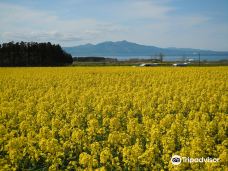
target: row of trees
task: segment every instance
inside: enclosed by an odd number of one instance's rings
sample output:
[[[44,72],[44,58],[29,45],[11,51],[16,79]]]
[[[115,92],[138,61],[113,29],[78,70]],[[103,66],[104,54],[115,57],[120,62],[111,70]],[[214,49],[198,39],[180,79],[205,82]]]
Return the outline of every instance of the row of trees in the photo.
[[[115,62],[118,60],[115,58],[111,58],[99,57],[95,57],[92,56],[88,57],[74,57],[73,60],[79,62]]]
[[[3,43],[2,46],[0,43],[0,66],[55,66],[71,64],[73,61],[72,56],[61,49],[60,45],[55,45],[50,43],[50,42],[46,43],[28,42],[21,42],[13,43],[15,42],[11,42],[7,43]]]

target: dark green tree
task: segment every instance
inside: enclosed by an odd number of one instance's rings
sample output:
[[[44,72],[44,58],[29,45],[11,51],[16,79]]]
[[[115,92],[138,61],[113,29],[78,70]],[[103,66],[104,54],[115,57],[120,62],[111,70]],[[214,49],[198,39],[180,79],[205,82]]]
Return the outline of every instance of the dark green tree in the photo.
[[[72,64],[73,60],[71,55],[62,50],[61,46],[52,44],[50,42],[46,43],[26,42],[21,41],[23,42],[18,43],[20,42],[14,43],[15,42],[3,43],[0,47],[0,66],[60,66],[65,65]]]

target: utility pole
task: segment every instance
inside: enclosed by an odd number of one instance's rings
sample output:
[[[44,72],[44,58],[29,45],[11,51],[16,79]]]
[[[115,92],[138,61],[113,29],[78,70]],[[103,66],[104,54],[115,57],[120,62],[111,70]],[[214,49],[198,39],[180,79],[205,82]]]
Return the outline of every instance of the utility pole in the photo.
[[[199,51],[199,55],[198,53],[199,57],[198,61],[199,59],[199,67],[201,64],[201,55]]]

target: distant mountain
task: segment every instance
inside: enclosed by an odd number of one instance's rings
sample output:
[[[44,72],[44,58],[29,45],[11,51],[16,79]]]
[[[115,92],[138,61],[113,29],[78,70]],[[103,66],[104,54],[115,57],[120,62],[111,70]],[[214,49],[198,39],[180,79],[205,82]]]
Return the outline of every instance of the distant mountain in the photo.
[[[123,41],[119,41],[115,42],[109,41],[100,43],[95,45],[91,44],[87,44],[73,47],[64,47],[64,50],[69,53],[73,56],[133,56],[131,57],[138,56],[151,56],[156,55],[160,53],[162,53],[165,55],[191,55],[198,54],[199,52],[203,55],[227,55],[228,58],[228,52],[220,52],[208,50],[204,50],[187,48],[161,48],[153,46],[142,45],[130,42],[129,42],[125,40]]]

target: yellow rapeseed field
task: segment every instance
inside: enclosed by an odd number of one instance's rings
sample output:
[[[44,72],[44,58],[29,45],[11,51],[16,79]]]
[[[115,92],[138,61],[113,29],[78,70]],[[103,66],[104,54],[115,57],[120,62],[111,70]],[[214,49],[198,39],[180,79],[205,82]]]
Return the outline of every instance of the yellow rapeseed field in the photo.
[[[142,170],[207,170],[211,171],[227,169],[228,165],[228,114],[228,67],[191,67],[183,68],[161,67],[150,68],[130,67],[56,67],[51,68],[0,68],[0,170],[7,170]],[[184,156],[194,158],[219,158],[219,162],[188,163],[184,162],[178,165],[173,165],[170,158],[174,155]]]

